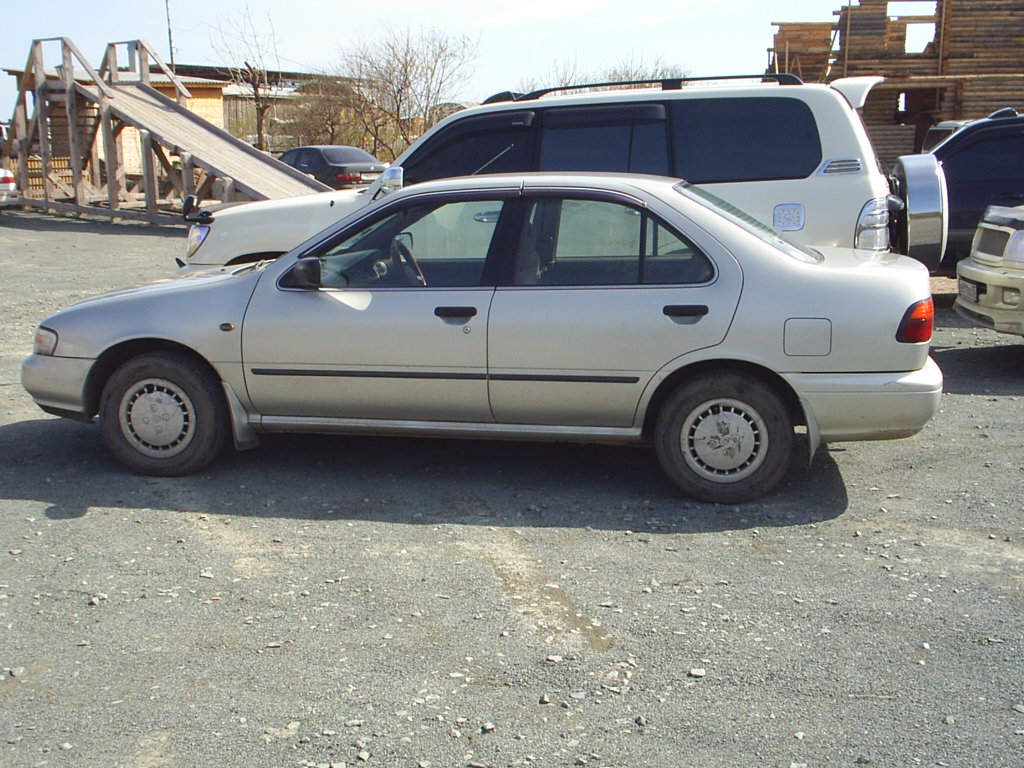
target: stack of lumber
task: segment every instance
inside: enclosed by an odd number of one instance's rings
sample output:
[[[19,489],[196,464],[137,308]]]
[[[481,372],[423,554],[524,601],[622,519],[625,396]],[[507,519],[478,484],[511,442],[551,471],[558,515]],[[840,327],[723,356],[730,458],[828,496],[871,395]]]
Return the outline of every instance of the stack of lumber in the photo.
[[[824,82],[827,74],[832,45],[833,26],[830,22],[820,23],[772,23],[779,28],[774,37],[774,46],[769,51],[770,57],[769,72],[786,72],[795,74],[806,82]]]
[[[887,81],[873,92],[864,111],[865,122],[882,162],[890,162],[898,155],[917,150],[926,125],[943,120],[981,118],[1005,106],[1024,107],[1024,0],[940,0],[920,3],[921,13],[913,16],[891,17],[889,0],[860,0],[859,4],[843,5],[834,15],[839,44],[833,58],[830,79],[846,76],[881,75]],[[935,36],[923,53],[907,53],[906,46],[908,24],[934,24]]]

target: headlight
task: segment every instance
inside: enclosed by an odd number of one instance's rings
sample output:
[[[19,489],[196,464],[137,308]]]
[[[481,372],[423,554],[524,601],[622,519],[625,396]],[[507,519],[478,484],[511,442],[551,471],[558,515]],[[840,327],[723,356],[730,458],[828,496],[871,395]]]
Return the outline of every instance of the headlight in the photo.
[[[1018,230],[1012,235],[1004,251],[1004,260],[1009,262],[1024,263],[1024,231]]]
[[[210,226],[203,224],[194,224],[189,229],[187,241],[187,251],[186,256],[191,257],[199,248],[203,243],[208,235],[210,230]]]
[[[33,353],[37,355],[48,356],[52,356],[56,348],[58,341],[58,333],[41,326],[36,330],[33,342]]]

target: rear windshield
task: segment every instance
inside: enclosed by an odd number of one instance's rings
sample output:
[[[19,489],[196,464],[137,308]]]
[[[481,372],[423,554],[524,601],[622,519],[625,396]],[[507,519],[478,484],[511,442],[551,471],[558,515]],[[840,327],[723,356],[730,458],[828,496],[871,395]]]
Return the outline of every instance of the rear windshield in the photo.
[[[327,161],[334,164],[364,162],[378,163],[379,162],[374,156],[363,150],[356,147],[339,146],[337,147],[327,147],[323,148],[323,153]]]
[[[819,252],[783,237],[778,232],[741,209],[702,188],[686,182],[682,182],[674,186],[675,190],[696,200],[765,242],[784,252],[793,258],[810,263],[820,262],[824,259]]]

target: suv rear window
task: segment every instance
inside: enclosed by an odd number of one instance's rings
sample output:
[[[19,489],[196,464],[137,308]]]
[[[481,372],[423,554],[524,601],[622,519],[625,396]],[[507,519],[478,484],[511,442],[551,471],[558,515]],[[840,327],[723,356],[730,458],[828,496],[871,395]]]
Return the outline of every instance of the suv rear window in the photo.
[[[804,102],[793,98],[774,97],[770,98],[727,98],[678,100],[671,104],[676,175],[692,183],[706,183],[807,178],[816,170],[822,159],[821,145],[814,114]]]

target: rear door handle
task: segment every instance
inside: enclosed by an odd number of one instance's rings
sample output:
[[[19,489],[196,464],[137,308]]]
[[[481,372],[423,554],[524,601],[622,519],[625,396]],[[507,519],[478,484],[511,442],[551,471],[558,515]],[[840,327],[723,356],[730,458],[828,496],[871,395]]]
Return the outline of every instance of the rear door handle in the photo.
[[[444,319],[450,319],[469,318],[474,317],[477,313],[477,308],[468,306],[440,306],[435,308],[434,312],[435,316]]]
[[[667,305],[663,307],[663,312],[666,316],[675,318],[680,317],[702,317],[708,314],[709,308],[705,305]]]

